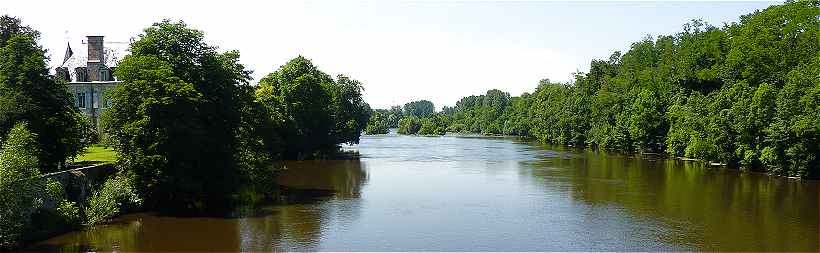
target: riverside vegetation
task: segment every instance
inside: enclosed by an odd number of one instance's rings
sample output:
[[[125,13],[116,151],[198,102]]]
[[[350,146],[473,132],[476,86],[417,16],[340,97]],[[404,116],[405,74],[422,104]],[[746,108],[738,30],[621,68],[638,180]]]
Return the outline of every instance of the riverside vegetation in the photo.
[[[739,21],[717,27],[695,20],[683,26],[683,31],[673,35],[647,37],[632,44],[629,50],[623,53],[615,51],[607,60],[592,60],[588,73],[576,73],[573,82],[563,83],[541,80],[534,92],[515,97],[496,88],[483,95],[463,97],[454,107],[444,107],[441,112],[431,113],[432,103],[423,100],[406,104],[403,109],[375,110],[369,126],[398,127],[398,132],[405,134],[442,134],[446,131],[477,133],[492,135],[500,134],[533,137],[542,142],[578,146],[629,153],[662,153],[677,157],[687,157],[784,176],[820,179],[820,52],[820,13],[818,1],[790,1],[740,17]]]
[[[99,130],[76,110],[62,80],[49,75],[44,49],[38,44],[40,33],[10,16],[0,16],[0,198],[0,249],[15,249],[39,236],[44,226],[54,224],[68,228],[104,222],[123,212],[140,209],[187,215],[220,215],[236,205],[268,200],[276,192],[273,183],[277,160],[304,159],[337,149],[338,144],[359,142],[360,133],[383,133],[396,126],[402,134],[439,135],[449,131],[527,136],[546,142],[624,152],[659,153],[708,160],[784,176],[819,178],[818,159],[820,148],[820,57],[818,1],[790,1],[740,17],[740,21],[717,27],[695,20],[675,35],[646,38],[633,44],[625,53],[616,52],[607,60],[593,60],[588,73],[577,73],[571,83],[556,83],[542,79],[535,91],[515,97],[496,89],[482,95],[465,97],[455,105],[436,113],[432,102],[421,100],[383,110],[372,110],[362,99],[362,83],[344,75],[331,77],[300,55],[251,86],[250,71],[239,63],[239,51],[223,51],[205,42],[204,33],[181,22],[165,20],[146,28],[130,46],[130,54],[122,59],[114,73],[122,83],[108,96],[113,105],[102,115]],[[98,137],[117,152],[113,167],[117,171],[94,190],[88,199],[69,199],[61,182],[39,179],[42,174],[65,168]]]
[[[115,74],[122,83],[108,95],[113,105],[101,116],[100,129],[101,142],[112,147],[117,154],[103,154],[99,157],[82,156],[81,160],[114,158],[116,172],[94,190],[87,199],[68,200],[60,182],[40,179],[40,175],[66,167],[91,144],[83,141],[95,139],[97,130],[76,109],[63,81],[48,75],[45,52],[38,44],[39,33],[13,17],[3,16],[0,20],[0,131],[2,148],[0,158],[0,249],[14,249],[29,241],[43,237],[43,226],[56,224],[64,229],[106,222],[124,211],[141,209],[188,215],[222,215],[233,206],[264,201],[277,191],[272,180],[277,160],[309,157],[336,149],[340,143],[357,143],[370,115],[370,108],[362,99],[362,83],[343,74],[333,78],[321,71],[306,58],[299,56],[268,75],[255,86],[250,85],[250,71],[238,62],[238,51],[219,52],[217,47],[205,44],[203,32],[188,27],[185,23],[165,20],[148,27],[129,47],[130,54],[121,60]],[[94,144],[91,151],[105,150]]]

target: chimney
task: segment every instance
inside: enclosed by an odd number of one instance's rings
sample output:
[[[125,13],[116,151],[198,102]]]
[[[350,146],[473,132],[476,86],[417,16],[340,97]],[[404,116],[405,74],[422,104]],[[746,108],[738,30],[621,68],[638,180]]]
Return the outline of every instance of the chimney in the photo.
[[[87,36],[88,54],[87,71],[88,69],[88,81],[102,81],[101,70],[104,66],[105,60],[104,48],[103,39],[104,36]]]

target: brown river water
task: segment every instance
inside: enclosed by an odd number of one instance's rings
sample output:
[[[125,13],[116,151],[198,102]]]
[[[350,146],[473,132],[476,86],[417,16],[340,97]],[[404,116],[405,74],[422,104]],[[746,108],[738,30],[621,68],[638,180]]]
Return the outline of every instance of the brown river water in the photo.
[[[251,215],[235,218],[186,218],[162,216],[152,213],[138,213],[123,216],[110,223],[60,235],[32,246],[31,250],[46,251],[608,251],[820,251],[819,193],[818,181],[800,181],[720,168],[710,168],[696,162],[618,155],[524,142],[511,138],[487,138],[456,136],[432,137],[390,136],[363,136],[360,144],[343,148],[359,155],[359,159],[286,162],[287,169],[278,174],[278,182],[288,189],[282,192],[283,203],[262,207]]]

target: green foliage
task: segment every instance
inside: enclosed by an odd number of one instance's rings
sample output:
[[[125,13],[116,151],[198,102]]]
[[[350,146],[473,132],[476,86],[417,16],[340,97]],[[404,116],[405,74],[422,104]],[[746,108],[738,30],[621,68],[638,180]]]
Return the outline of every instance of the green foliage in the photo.
[[[358,143],[360,134],[364,130],[370,116],[370,107],[362,100],[361,93],[363,88],[360,82],[340,74],[335,80],[314,66],[311,61],[300,56],[291,60],[276,71],[269,74],[261,80],[255,91],[256,101],[264,106],[269,122],[277,132],[283,143],[284,156],[291,158],[301,157],[317,151],[335,148],[339,143]]]
[[[487,91],[486,95],[464,97],[458,102],[454,108],[446,108],[443,113],[452,118],[452,123],[460,125],[449,129],[459,132],[468,132],[488,134],[502,134],[506,123],[506,118],[502,117],[505,111],[510,105],[511,98],[509,94],[496,89]]]
[[[52,203],[56,203],[56,207],[53,211],[59,220],[58,224],[49,224],[47,225],[55,226],[64,225],[72,227],[79,225],[82,219],[79,206],[74,202],[67,199],[66,193],[63,185],[59,181],[48,178],[45,184],[45,198]],[[53,212],[50,210],[40,210],[47,212]]]
[[[417,134],[424,135],[445,135],[448,124],[448,117],[440,114],[436,114],[431,117],[421,119],[421,127],[418,129]]]
[[[18,18],[9,16],[8,15],[0,16],[0,47],[4,47],[11,38],[17,36],[21,35],[29,37],[37,41],[40,37],[40,33],[36,30],[22,24]]]
[[[164,209],[206,209],[223,207],[241,178],[242,165],[251,163],[240,159],[259,156],[248,155],[247,150],[258,146],[248,145],[247,136],[255,131],[256,125],[240,125],[245,122],[254,122],[248,114],[253,112],[250,89],[248,72],[238,61],[239,53],[234,51],[219,53],[215,47],[207,45],[201,32],[187,27],[185,23],[165,20],[146,29],[130,47],[131,54],[125,57],[116,69],[116,74],[123,83],[108,95],[113,104],[105,113],[103,123],[112,145],[120,155],[118,163],[120,168],[134,175],[139,191],[151,206],[162,205]],[[251,150],[258,153],[264,150]]]
[[[398,126],[399,121],[404,117],[403,110],[401,106],[391,106],[390,110],[389,108],[389,113],[387,114],[388,128],[397,128]]]
[[[405,134],[409,135],[418,133],[422,126],[422,122],[420,118],[413,116],[408,116],[410,117],[406,117],[399,121],[399,126],[397,132],[400,134]]]
[[[102,223],[108,221],[120,213],[123,208],[130,206],[137,206],[141,204],[142,200],[135,191],[134,182],[124,174],[118,174],[105,181],[100,189],[93,192],[87,202],[85,209],[85,214],[87,219],[86,223],[90,225]],[[73,207],[67,206],[62,212],[74,212]]]
[[[83,146],[80,142],[83,132],[81,121],[82,117],[73,105],[72,98],[68,93],[64,84],[49,77],[44,50],[36,43],[40,33],[22,24],[18,19],[2,15],[0,19],[0,135],[4,135],[15,125],[19,122],[26,121],[30,130],[37,135],[38,159],[43,169],[48,172],[56,170],[58,165],[82,152]]]
[[[81,223],[82,218],[80,212],[80,208],[76,202],[65,200],[61,200],[58,204],[56,210],[57,214],[64,224],[68,224],[70,226],[74,226]]]
[[[389,124],[388,119],[389,115],[389,111],[385,110],[374,110],[369,120],[365,129],[365,133],[369,135],[378,134],[387,134],[389,131]]]
[[[364,130],[371,115],[371,109],[369,105],[363,101],[362,95],[363,87],[361,82],[343,75],[338,75],[336,79],[335,85],[331,85],[334,109],[333,116],[336,126],[333,130],[332,135],[336,137],[335,143],[343,143],[358,144],[362,130]]]
[[[410,102],[405,104],[403,108],[403,116],[406,117],[412,116],[422,118],[432,116],[435,112],[435,108],[433,103],[429,101],[425,100],[421,100],[417,101]]]
[[[31,216],[39,206],[36,200],[36,194],[41,188],[37,181],[32,179],[39,175],[38,162],[37,136],[29,131],[26,123],[18,123],[10,130],[0,151],[0,249],[12,249],[19,245],[23,232],[27,230],[31,223]]]
[[[717,28],[696,19],[684,26],[684,31],[672,36],[647,37],[635,43],[624,53],[614,52],[608,60],[593,60],[588,73],[578,73],[571,83],[555,83],[543,79],[533,93],[511,98],[505,93],[495,90],[488,91],[486,95],[465,97],[452,108],[445,107],[443,114],[451,117],[446,130],[491,134],[508,134],[534,137],[543,142],[585,146],[620,152],[665,153],[719,162],[754,170],[764,170],[773,174],[809,178],[820,178],[818,134],[820,130],[820,96],[820,40],[820,22],[817,18],[820,8],[819,1],[790,1],[741,17],[739,22]],[[429,133],[424,120],[409,120],[400,125],[400,132],[412,133],[415,125]]]

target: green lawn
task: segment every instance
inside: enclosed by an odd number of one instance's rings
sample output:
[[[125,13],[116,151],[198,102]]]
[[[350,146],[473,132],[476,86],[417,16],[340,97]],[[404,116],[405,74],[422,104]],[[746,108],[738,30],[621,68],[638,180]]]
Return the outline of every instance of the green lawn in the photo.
[[[75,163],[80,164],[91,164],[110,163],[114,161],[117,154],[113,149],[97,145],[93,145],[88,147],[85,153],[79,156],[75,159]]]

